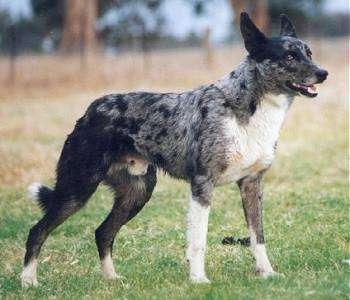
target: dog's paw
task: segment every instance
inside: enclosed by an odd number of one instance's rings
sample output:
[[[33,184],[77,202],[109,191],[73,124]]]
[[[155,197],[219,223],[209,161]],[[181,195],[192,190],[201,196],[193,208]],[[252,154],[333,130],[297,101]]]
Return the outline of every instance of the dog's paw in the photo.
[[[285,276],[281,273],[276,272],[272,270],[273,271],[267,271],[257,270],[258,275],[264,279],[277,278],[279,277],[282,278]]]
[[[211,283],[209,279],[204,275],[205,276],[190,276],[190,281],[195,284],[209,284]]]
[[[23,272],[20,277],[21,279],[21,286],[24,288],[28,288],[32,286],[38,286],[38,282],[36,276],[32,274],[30,274]]]
[[[110,280],[114,280],[118,278],[118,277],[117,273],[113,271],[114,272],[103,272],[103,277],[106,279]]]
[[[114,272],[107,273],[103,273],[104,278],[108,280],[119,280],[126,279],[121,275],[119,274],[114,271]]]
[[[32,286],[37,286],[38,284],[36,273],[37,265],[37,260],[35,259],[30,262],[24,267],[22,272],[20,276],[21,282],[22,287],[25,288]]]
[[[112,268],[106,268],[102,269],[102,273],[105,279],[112,280],[114,280],[123,279],[124,277],[115,272],[114,267]]]
[[[111,280],[122,279],[122,276],[118,275],[115,271],[115,270],[112,259],[110,255],[107,255],[101,262],[101,270],[103,275],[105,279]]]

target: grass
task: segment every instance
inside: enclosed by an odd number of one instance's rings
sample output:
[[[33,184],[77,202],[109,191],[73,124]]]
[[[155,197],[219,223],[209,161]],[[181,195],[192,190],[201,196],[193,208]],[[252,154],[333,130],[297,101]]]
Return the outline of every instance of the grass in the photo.
[[[341,59],[346,57],[346,40],[328,42],[322,41],[320,50],[313,49],[320,61],[330,72],[330,78],[320,89],[318,100],[297,99],[290,111],[280,139],[277,158],[265,181],[265,202],[264,217],[267,246],[271,261],[277,271],[283,273],[286,277],[263,281],[254,275],[252,258],[248,249],[240,246],[221,246],[221,239],[226,235],[246,236],[247,232],[237,188],[233,185],[219,188],[215,191],[209,225],[207,260],[207,273],[213,284],[200,286],[192,285],[187,281],[187,264],[184,259],[185,245],[185,221],[188,192],[188,185],[159,174],[159,182],[149,203],[136,218],[121,229],[114,246],[114,262],[118,272],[125,278],[115,282],[105,281],[101,276],[93,231],[105,217],[113,203],[107,188],[100,187],[86,207],[53,232],[43,247],[38,271],[39,287],[22,290],[19,280],[25,243],[29,228],[42,216],[40,210],[26,199],[25,186],[34,179],[52,184],[55,164],[65,137],[88,104],[101,91],[95,86],[82,95],[68,86],[53,88],[50,95],[36,87],[37,78],[45,78],[46,68],[39,59],[38,66],[43,66],[44,73],[33,74],[33,86],[28,97],[25,93],[27,85],[18,84],[24,89],[13,92],[13,87],[1,88],[0,113],[0,157],[0,298],[11,299],[18,298],[35,299],[39,298],[180,299],[350,299],[349,278],[350,267],[341,261],[349,258],[348,114],[347,64]],[[191,61],[196,51],[178,53],[176,59],[181,55],[190,68],[188,77],[182,78],[174,66],[164,67],[163,72],[176,79],[173,83],[162,79],[152,81],[137,79],[132,85],[168,89],[187,88],[196,81],[209,82],[220,70],[223,74],[229,71],[230,66],[225,66],[220,54],[225,58],[241,55],[241,48],[232,53],[216,53],[218,69],[209,75],[205,67],[192,68]],[[159,55],[159,63],[173,59],[173,53]],[[338,53],[336,58],[332,55],[326,56],[327,52]],[[156,74],[151,73],[150,78],[156,78]],[[63,96],[64,87],[69,90]],[[28,73],[22,76],[30,79]]]

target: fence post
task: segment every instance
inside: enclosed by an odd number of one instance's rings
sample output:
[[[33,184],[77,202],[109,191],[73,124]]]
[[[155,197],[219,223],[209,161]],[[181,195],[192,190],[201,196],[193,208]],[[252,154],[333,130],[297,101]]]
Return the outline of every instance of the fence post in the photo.
[[[203,41],[204,56],[204,60],[206,64],[209,68],[212,67],[213,63],[213,50],[211,42],[211,28],[209,27],[207,27],[204,34]]]
[[[141,43],[142,61],[142,72],[144,73],[148,73],[149,71],[150,66],[149,47],[149,40],[148,42],[147,37],[148,39],[146,29],[144,24],[143,23],[142,28]]]
[[[15,81],[16,77],[16,68],[15,63],[16,65],[17,49],[16,30],[15,25],[11,24],[9,28],[9,66],[8,81],[10,85],[13,85]]]

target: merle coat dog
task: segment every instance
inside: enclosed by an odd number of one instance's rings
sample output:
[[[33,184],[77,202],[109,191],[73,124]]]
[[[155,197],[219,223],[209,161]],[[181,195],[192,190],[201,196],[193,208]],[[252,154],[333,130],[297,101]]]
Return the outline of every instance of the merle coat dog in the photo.
[[[215,186],[236,182],[240,188],[244,211],[250,234],[251,250],[256,262],[256,271],[264,278],[275,274],[267,255],[265,247],[262,220],[262,199],[261,182],[264,174],[273,162],[279,132],[286,114],[295,96],[302,94],[308,97],[315,97],[317,93],[313,84],[320,83],[326,79],[328,73],[313,63],[309,47],[297,38],[294,27],[285,15],[281,15],[281,31],[278,37],[268,38],[256,27],[246,13],[241,13],[241,31],[248,54],[236,70],[214,83],[185,93],[150,93],[142,92],[107,95],[93,102],[82,117],[78,120],[73,131],[66,140],[57,167],[57,179],[54,190],[34,183],[28,190],[44,211],[44,216],[30,231],[26,245],[26,251],[21,279],[23,286],[37,285],[36,272],[37,260],[41,247],[50,233],[70,216],[81,209],[102,181],[115,189],[115,203],[110,213],[96,231],[96,240],[103,274],[108,278],[117,278],[111,256],[114,239],[120,228],[136,215],[150,198],[156,183],[156,169],[161,168],[174,177],[185,180],[191,184],[187,235],[188,245],[186,254],[190,267],[189,275],[193,282],[209,282],[205,274],[204,261],[208,220],[212,192]]]

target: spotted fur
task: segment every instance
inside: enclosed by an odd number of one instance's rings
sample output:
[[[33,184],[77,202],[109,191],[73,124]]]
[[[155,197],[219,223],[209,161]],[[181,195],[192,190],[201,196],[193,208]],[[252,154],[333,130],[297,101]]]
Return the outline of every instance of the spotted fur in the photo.
[[[261,181],[262,176],[272,163],[281,126],[294,97],[300,93],[314,97],[312,84],[324,81],[328,73],[312,63],[310,48],[296,37],[294,27],[287,17],[282,15],[281,36],[269,39],[257,29],[246,13],[241,14],[241,30],[248,55],[234,71],[212,84],[181,93],[160,93],[138,92],[108,95],[94,101],[76,124],[74,129],[65,142],[57,167],[56,183],[53,189],[37,185],[30,189],[32,197],[36,197],[46,215],[31,229],[27,241],[22,282],[24,286],[36,283],[36,261],[42,245],[50,232],[85,204],[102,181],[115,191],[115,202],[109,215],[96,231],[96,241],[104,275],[109,278],[117,278],[111,259],[114,238],[119,229],[137,214],[150,198],[156,182],[156,168],[162,169],[173,177],[190,182],[191,188],[188,240],[188,257],[190,264],[190,278],[196,282],[209,282],[204,271],[204,258],[207,226],[212,192],[215,186],[237,181],[241,190],[245,214],[249,228],[252,251],[257,263],[257,271],[265,277],[275,274],[267,257],[263,236],[261,210],[262,206]]]

